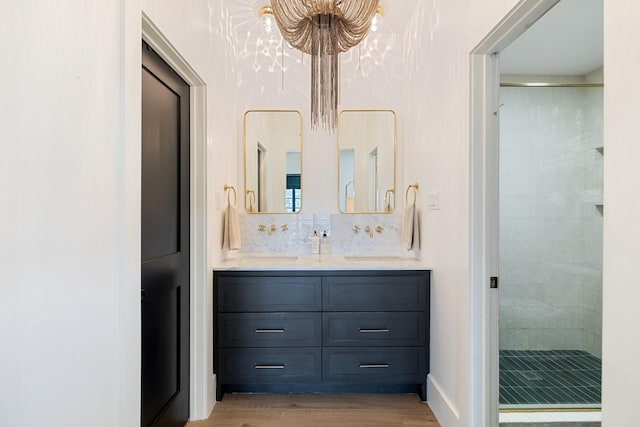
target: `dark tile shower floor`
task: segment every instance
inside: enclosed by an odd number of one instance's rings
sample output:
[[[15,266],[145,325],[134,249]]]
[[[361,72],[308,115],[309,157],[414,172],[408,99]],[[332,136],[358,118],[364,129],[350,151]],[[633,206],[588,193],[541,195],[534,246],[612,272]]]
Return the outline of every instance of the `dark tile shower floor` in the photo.
[[[562,405],[599,406],[601,401],[601,360],[587,352],[578,350],[550,350],[546,351],[530,350],[500,350],[499,355],[500,372],[499,389],[499,405],[539,405],[543,406]]]

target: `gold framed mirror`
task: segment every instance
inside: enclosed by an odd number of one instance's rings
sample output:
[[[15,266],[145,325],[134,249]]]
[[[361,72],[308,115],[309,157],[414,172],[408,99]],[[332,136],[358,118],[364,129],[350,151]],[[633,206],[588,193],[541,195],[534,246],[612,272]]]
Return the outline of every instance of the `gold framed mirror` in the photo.
[[[338,124],[338,205],[341,213],[391,213],[396,207],[396,113],[392,110],[344,110],[339,113]]]
[[[295,110],[247,110],[244,115],[244,192],[245,210],[249,213],[296,213],[300,211],[302,200],[302,114]]]

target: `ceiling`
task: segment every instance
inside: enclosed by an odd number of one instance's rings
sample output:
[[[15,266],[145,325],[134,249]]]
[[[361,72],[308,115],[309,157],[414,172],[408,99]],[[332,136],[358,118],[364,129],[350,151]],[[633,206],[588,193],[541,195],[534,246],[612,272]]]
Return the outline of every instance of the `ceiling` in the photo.
[[[380,4],[384,11],[384,17],[379,31],[386,32],[403,33],[416,10],[416,6],[420,0],[380,0]],[[240,36],[251,30],[251,29],[258,21],[258,12],[262,6],[269,5],[271,0],[231,0],[227,3],[230,12]]]
[[[562,75],[583,76],[602,66],[603,62],[603,0],[562,0],[515,41],[500,53],[500,70],[502,74],[553,75]]]

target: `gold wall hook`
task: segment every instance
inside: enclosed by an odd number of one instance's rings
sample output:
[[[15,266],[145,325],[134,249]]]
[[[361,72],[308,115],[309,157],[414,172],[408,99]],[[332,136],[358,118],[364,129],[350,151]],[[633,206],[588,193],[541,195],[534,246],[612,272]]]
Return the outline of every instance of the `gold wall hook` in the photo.
[[[229,205],[230,203],[230,196],[231,192],[233,192],[234,198],[234,205],[237,204],[237,195],[234,186],[224,184],[224,189],[227,193],[227,198]]]

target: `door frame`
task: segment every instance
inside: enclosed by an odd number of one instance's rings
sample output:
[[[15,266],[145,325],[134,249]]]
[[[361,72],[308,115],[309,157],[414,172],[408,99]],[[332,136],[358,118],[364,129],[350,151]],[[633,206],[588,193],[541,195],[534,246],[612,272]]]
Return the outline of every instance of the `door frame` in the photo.
[[[469,399],[469,419],[473,426],[497,426],[499,417],[498,386],[499,375],[498,356],[498,291],[490,290],[490,276],[499,276],[498,266],[499,262],[499,117],[498,113],[500,81],[499,68],[499,53],[522,34],[560,0],[521,0],[476,46],[470,53],[470,183],[470,260],[469,271],[470,317],[469,368],[470,376]]]
[[[146,14],[142,12],[141,37],[190,87],[190,255],[190,343],[189,416],[191,420],[208,418],[210,408],[208,395],[214,381],[207,350],[207,299],[206,295],[208,274],[207,267],[207,210],[206,197],[207,191],[206,178],[207,174],[206,125],[206,85],[204,81],[182,56]]]

